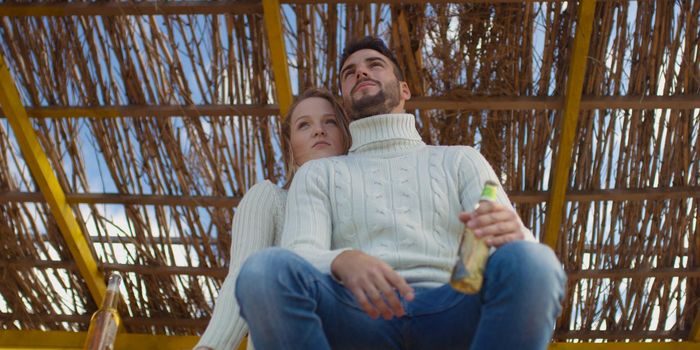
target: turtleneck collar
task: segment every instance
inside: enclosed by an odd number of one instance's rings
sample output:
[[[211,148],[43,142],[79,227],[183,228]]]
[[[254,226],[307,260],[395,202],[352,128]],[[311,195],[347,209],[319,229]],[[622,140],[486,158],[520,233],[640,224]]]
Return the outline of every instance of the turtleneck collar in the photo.
[[[399,151],[407,150],[419,146],[425,145],[418,132],[415,125],[415,117],[411,114],[400,113],[402,114],[385,114],[364,118],[350,123],[350,133],[352,137],[352,145],[349,153],[360,154],[372,153],[377,154],[390,154]]]

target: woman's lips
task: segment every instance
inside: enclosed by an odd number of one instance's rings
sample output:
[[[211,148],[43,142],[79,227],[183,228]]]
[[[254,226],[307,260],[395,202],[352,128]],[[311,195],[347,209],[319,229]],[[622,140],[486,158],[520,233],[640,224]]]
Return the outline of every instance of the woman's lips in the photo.
[[[312,148],[315,148],[325,146],[331,146],[331,144],[329,142],[325,141],[319,141],[313,144]]]

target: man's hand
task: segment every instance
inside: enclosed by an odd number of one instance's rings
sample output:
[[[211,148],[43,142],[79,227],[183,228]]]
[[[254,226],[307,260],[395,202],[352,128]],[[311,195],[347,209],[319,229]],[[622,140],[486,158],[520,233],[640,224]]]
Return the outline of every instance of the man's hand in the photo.
[[[338,255],[331,264],[331,272],[352,292],[358,303],[367,314],[374,319],[380,316],[387,320],[393,317],[402,317],[405,313],[396,292],[397,290],[408,302],[414,299],[414,291],[402,277],[387,264],[381,260],[356,250],[349,250]]]
[[[471,212],[463,212],[459,214],[459,219],[468,227],[473,230],[477,237],[481,237],[488,246],[492,246],[497,248],[507,243],[525,238],[525,229],[519,217],[515,211],[498,203],[483,201],[475,211]]]

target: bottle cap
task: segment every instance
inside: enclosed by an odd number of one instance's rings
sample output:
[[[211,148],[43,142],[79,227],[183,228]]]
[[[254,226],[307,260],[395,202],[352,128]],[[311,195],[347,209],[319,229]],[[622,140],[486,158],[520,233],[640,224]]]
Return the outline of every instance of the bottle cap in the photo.
[[[120,275],[116,273],[114,273],[110,275],[108,282],[108,290],[114,291],[118,291],[122,281],[122,279]]]

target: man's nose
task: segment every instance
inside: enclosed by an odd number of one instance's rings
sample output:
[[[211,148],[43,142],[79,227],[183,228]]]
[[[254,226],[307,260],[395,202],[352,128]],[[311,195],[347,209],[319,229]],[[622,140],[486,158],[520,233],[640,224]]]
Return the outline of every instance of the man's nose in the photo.
[[[357,67],[355,71],[356,77],[358,79],[362,77],[366,77],[368,75],[367,73],[367,69],[364,67]]]

